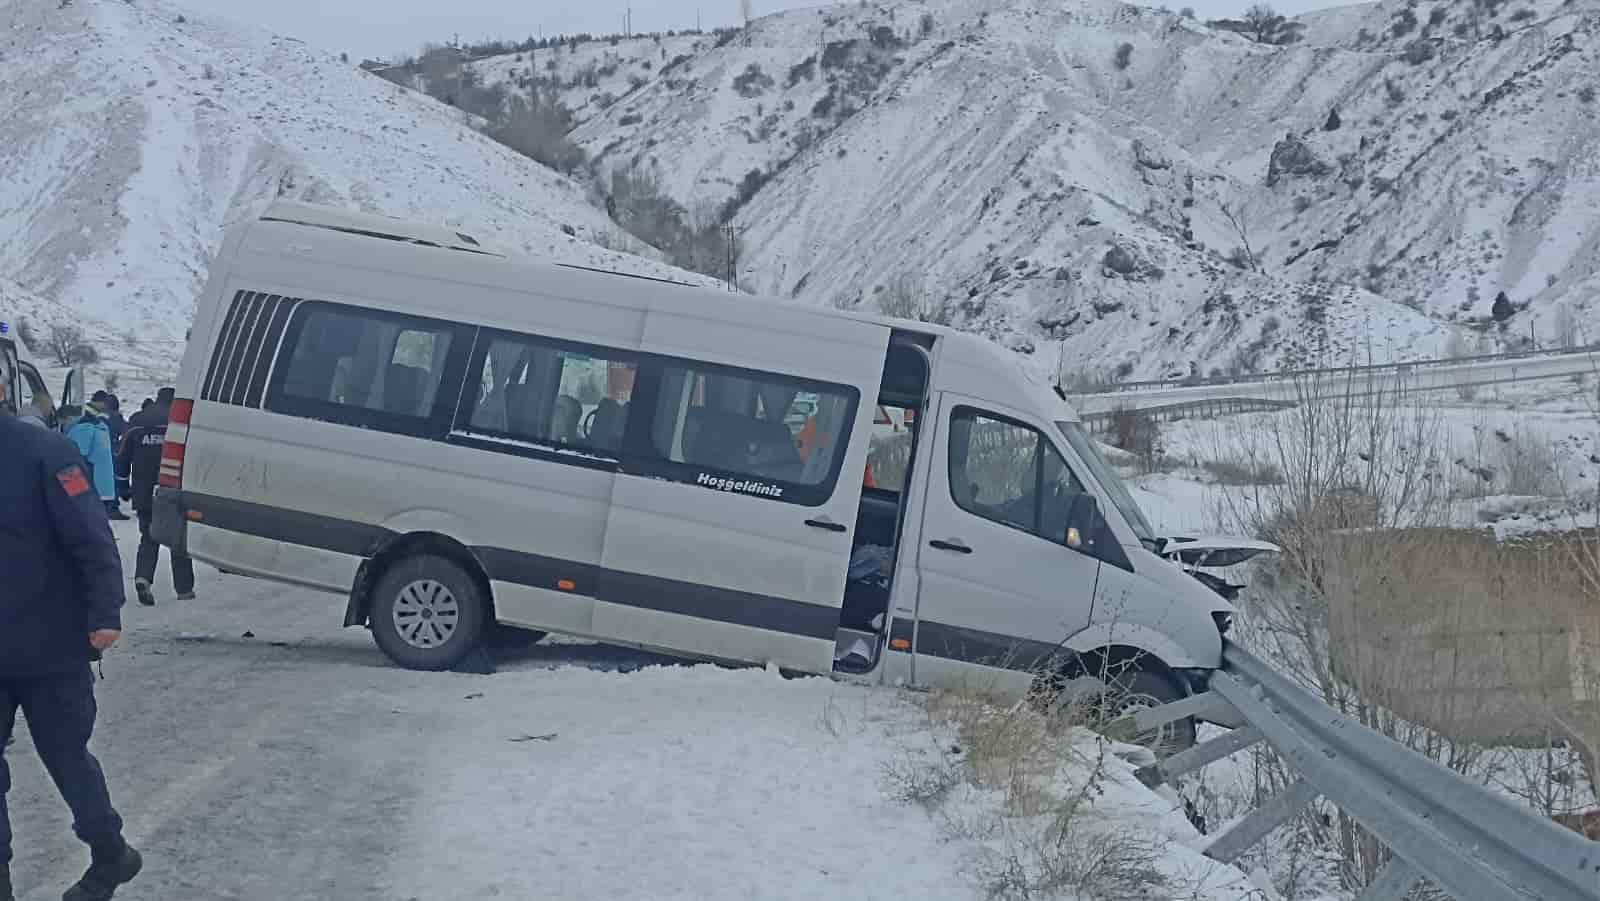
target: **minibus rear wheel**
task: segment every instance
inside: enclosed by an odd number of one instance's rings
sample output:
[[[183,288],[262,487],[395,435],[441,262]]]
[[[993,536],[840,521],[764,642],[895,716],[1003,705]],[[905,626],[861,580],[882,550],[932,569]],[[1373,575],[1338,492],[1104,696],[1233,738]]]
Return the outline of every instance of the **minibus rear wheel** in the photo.
[[[436,671],[452,668],[483,639],[488,625],[488,602],[476,580],[458,564],[441,556],[419,555],[403,559],[386,569],[373,590],[369,623],[377,645],[396,663],[408,669]]]

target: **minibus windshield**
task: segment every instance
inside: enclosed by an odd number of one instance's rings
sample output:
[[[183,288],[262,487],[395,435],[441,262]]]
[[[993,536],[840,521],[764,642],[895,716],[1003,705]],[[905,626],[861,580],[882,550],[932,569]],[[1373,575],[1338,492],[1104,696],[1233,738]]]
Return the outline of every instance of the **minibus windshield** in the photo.
[[[1122,479],[1100,452],[1095,442],[1078,422],[1058,421],[1057,425],[1074,450],[1090,469],[1094,479],[1100,483],[1127,520],[1141,542],[1155,551],[1159,551],[1159,542],[1151,526]]]

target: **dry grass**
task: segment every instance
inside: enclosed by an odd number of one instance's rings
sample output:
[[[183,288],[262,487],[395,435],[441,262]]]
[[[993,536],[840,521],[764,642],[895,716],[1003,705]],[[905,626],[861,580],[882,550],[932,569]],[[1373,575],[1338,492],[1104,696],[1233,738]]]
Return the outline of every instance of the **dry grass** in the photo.
[[[1251,462],[1232,460],[1211,460],[1200,463],[1201,469],[1209,475],[1216,484],[1228,486],[1271,485],[1278,485],[1283,483],[1283,474],[1273,463],[1259,460]]]
[[[1455,475],[1454,494],[1464,498],[1479,498],[1498,494],[1551,498],[1562,497],[1566,481],[1556,444],[1548,434],[1532,429],[1518,431],[1492,428],[1481,422],[1474,427],[1470,446],[1454,457]]]
[[[1165,849],[1151,836],[1104,827],[1091,809],[1106,780],[1104,743],[1070,727],[1087,708],[1059,703],[1047,710],[1026,701],[1005,705],[981,691],[939,693],[920,697],[933,734],[947,737],[930,749],[910,751],[883,772],[889,794],[904,802],[921,804],[937,815],[949,836],[974,843],[978,850],[969,864],[969,874],[990,898],[1013,901],[1076,896],[1110,901],[1153,901],[1181,896],[1154,864]]]

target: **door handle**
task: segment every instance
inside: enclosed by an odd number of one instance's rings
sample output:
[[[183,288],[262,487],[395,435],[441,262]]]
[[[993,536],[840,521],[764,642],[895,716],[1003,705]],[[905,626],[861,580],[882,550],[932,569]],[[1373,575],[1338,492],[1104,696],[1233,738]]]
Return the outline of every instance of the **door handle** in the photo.
[[[821,529],[828,531],[841,533],[847,531],[847,526],[824,518],[822,519],[811,519],[805,520],[804,524],[810,527]]]
[[[930,541],[930,546],[934,548],[964,554],[968,554],[972,553],[972,548],[963,543],[959,539],[945,540],[936,540]]]

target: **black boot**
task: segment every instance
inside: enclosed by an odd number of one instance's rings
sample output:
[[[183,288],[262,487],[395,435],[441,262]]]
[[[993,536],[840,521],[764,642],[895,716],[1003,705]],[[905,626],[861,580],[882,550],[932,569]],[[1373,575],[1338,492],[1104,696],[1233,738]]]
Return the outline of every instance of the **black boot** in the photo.
[[[84,876],[64,893],[62,901],[110,901],[118,887],[132,880],[142,870],[142,859],[139,853],[120,839],[115,846],[91,847],[92,861]]]
[[[0,864],[0,901],[15,901],[12,883],[10,877],[8,864]]]

